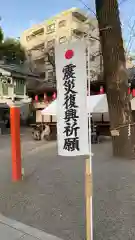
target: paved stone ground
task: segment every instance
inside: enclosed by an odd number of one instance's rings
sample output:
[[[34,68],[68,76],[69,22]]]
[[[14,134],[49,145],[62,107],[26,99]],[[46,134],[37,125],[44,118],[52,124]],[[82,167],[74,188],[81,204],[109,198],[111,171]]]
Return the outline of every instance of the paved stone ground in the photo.
[[[40,230],[33,228],[21,223],[11,219],[7,218],[0,214],[0,238],[3,240],[39,240],[63,240],[61,239],[51,235],[47,234],[44,232]]]
[[[135,240],[135,178],[135,161],[126,160],[113,158],[111,155],[111,145],[108,143],[104,144],[101,144],[98,151],[95,147],[95,156],[93,160],[94,187],[94,240]]]
[[[0,138],[0,212],[4,215],[59,237],[65,240],[85,240],[85,213],[84,190],[84,173],[85,163],[84,158],[69,158],[57,157],[56,143],[50,143],[46,145],[44,142],[32,142],[30,136],[22,136],[23,159],[23,165],[25,169],[25,178],[23,182],[15,184],[10,181],[10,161],[9,137]],[[111,155],[111,143],[108,142],[93,146],[94,157],[93,158],[94,192],[94,240],[135,240],[135,161],[119,159],[114,159]]]
[[[77,240],[85,238],[84,215],[85,210],[83,197],[84,193],[83,188],[84,188],[83,173],[84,172],[82,159],[70,159],[58,157],[56,151],[56,144],[54,143],[45,144],[44,142],[33,142],[29,136],[22,136],[23,164],[25,171],[25,177],[24,181],[16,184],[11,182],[10,152],[9,145],[10,144],[9,137],[7,136],[0,139],[1,146],[0,151],[0,166],[1,164],[0,173],[0,212],[4,215],[10,218],[15,219],[26,224],[40,229],[64,239],[73,239]]]

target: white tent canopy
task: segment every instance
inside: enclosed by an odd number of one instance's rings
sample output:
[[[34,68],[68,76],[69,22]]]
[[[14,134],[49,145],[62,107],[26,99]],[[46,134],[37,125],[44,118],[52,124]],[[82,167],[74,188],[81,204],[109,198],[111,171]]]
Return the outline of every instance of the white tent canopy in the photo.
[[[44,115],[50,115],[55,116],[57,111],[57,100],[55,100],[50,104],[46,107],[46,108],[41,111],[41,114]]]
[[[134,97],[131,101],[131,109],[134,110],[135,110],[135,99]]]
[[[102,95],[97,95],[87,96],[87,106],[88,112],[93,113],[108,113],[108,106],[106,94],[100,94]],[[51,104],[41,111],[42,115],[51,115],[56,116],[57,112],[57,100],[54,100]],[[132,110],[135,110],[135,99],[134,97],[131,101],[131,106]]]
[[[89,112],[92,113],[107,113],[108,111],[108,106],[106,94],[101,94],[103,95],[97,95],[87,96],[87,110],[89,114]]]
[[[88,114],[89,112],[92,113],[107,113],[108,111],[108,106],[106,94],[101,94],[103,95],[97,95],[87,96],[87,104]],[[57,113],[57,100],[54,100],[52,103],[43,110],[41,111],[42,115],[56,115]]]

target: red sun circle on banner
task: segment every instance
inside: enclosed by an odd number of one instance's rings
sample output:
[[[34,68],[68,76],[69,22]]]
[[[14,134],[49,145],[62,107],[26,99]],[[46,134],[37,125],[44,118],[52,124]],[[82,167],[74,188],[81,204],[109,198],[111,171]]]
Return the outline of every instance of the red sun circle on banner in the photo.
[[[74,55],[74,54],[73,50],[67,50],[65,54],[65,58],[67,59],[71,59]]]

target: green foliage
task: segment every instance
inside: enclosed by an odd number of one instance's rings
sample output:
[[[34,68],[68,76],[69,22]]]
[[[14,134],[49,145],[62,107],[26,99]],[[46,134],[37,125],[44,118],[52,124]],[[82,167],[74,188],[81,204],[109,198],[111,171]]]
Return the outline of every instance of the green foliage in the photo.
[[[4,38],[4,35],[2,30],[0,26],[0,42],[1,44]]]
[[[3,58],[7,63],[11,63],[18,64],[23,63],[25,59],[25,54],[24,50],[21,45],[19,40],[17,40],[12,38],[8,38],[6,39],[2,42],[0,44],[0,57],[1,61]]]

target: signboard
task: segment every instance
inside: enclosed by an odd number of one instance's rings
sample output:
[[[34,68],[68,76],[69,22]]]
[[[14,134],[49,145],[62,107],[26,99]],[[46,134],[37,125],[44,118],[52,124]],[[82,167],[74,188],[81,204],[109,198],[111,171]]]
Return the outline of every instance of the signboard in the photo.
[[[78,41],[67,43],[69,44],[63,44],[56,46],[55,53],[56,68],[57,90],[57,127],[58,149],[58,154],[64,156],[69,156],[86,155],[89,153],[88,148],[88,126],[87,103],[87,87],[86,64],[86,58],[85,51],[86,49],[85,42],[78,40]]]

